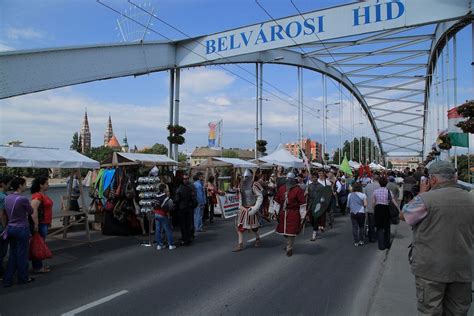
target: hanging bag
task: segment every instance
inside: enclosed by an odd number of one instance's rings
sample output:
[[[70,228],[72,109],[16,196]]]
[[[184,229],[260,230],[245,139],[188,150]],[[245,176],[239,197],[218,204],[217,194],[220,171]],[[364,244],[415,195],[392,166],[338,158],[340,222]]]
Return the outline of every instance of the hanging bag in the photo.
[[[32,237],[30,241],[30,247],[29,256],[31,260],[43,260],[47,259],[52,258],[52,254],[50,250],[41,236],[38,232],[35,232]]]
[[[390,221],[392,225],[398,225],[400,222],[399,211],[396,205],[393,204],[391,193],[389,189],[386,190],[388,191],[389,207]]]

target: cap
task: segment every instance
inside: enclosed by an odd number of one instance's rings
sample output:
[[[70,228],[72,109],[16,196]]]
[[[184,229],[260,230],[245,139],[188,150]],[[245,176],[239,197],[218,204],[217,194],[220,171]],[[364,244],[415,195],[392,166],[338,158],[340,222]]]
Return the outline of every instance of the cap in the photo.
[[[452,163],[445,161],[435,161],[429,168],[429,174],[454,174],[457,172],[456,171]]]

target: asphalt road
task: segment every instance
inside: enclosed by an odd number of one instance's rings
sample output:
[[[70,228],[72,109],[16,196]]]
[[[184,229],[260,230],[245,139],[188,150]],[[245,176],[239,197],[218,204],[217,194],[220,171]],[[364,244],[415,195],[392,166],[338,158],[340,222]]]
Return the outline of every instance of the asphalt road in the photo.
[[[118,237],[96,243],[91,246],[78,246],[54,251],[55,258],[50,261],[54,272],[37,277],[33,283],[0,290],[0,315],[61,315],[67,313],[85,315],[366,315],[375,291],[385,253],[377,250],[376,243],[354,248],[349,217],[338,217],[334,229],[325,232],[316,242],[310,242],[311,229],[308,225],[304,235],[298,235],[293,257],[286,257],[284,237],[272,233],[262,238],[262,248],[253,248],[253,243],[246,243],[247,248],[239,253],[230,252],[236,244],[236,234],[233,228],[233,220],[218,220],[208,228],[208,233],[199,233],[192,246],[158,251],[154,248],[140,247],[136,237]],[[272,224],[261,228],[261,233],[269,232],[275,228]],[[254,234],[245,234],[246,241],[252,239]]]

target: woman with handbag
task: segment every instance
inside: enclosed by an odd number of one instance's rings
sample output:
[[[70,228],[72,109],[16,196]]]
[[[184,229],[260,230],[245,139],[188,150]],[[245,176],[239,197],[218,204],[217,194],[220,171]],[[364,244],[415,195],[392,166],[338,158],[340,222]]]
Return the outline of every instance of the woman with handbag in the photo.
[[[7,268],[3,280],[3,287],[10,287],[13,283],[13,276],[17,271],[18,283],[20,284],[29,283],[35,280],[29,277],[28,272],[28,246],[30,235],[30,229],[27,216],[32,214],[33,210],[28,199],[21,195],[26,189],[26,179],[18,177],[12,180],[10,185],[14,192],[5,198],[5,209],[9,222],[3,234],[0,238],[8,238],[10,248]]]
[[[52,221],[52,214],[53,202],[45,193],[49,187],[48,176],[39,176],[34,179],[31,186],[31,190],[32,198],[31,205],[33,209],[33,213],[32,217],[35,228],[35,232],[38,232],[44,241],[48,233],[48,229]],[[34,273],[47,273],[51,271],[50,266],[43,266],[43,262],[40,260],[32,260],[32,264]]]
[[[362,191],[362,183],[355,183],[353,186],[353,191],[349,194],[347,202],[347,206],[350,212],[352,225],[354,244],[356,247],[364,245],[364,232],[365,216],[365,212],[367,205],[367,197]]]
[[[398,206],[394,198],[386,187],[388,181],[386,177],[380,177],[379,182],[380,187],[374,191],[372,199],[374,207],[374,218],[376,230],[376,234],[378,242],[378,246],[379,250],[384,250],[390,248],[390,227],[391,223],[390,206],[391,201],[396,207],[399,210]]]

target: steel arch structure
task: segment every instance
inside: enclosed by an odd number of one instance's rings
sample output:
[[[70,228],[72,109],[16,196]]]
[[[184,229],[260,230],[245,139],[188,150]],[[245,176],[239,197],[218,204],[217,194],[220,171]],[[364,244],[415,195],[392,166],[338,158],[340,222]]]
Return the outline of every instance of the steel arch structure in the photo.
[[[239,63],[256,63],[277,56],[283,56],[283,61],[273,62],[306,68],[326,74],[346,87],[357,99],[366,113],[371,124],[383,157],[401,153],[412,156],[421,156],[425,148],[426,136],[425,131],[432,71],[437,63],[437,53],[443,48],[445,40],[473,21],[473,0],[452,0],[448,2],[441,0],[394,0],[388,1],[371,0],[361,3],[355,3],[311,12],[205,36],[175,41],[107,45],[0,53],[0,98],[3,98],[92,81],[143,74],[171,69],[216,64]]]

